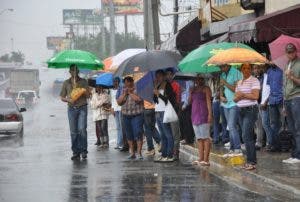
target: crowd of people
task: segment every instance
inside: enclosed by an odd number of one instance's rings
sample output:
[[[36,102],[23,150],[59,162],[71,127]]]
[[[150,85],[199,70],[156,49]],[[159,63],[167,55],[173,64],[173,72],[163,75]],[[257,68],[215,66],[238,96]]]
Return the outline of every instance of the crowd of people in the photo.
[[[99,86],[90,91],[86,80],[78,77],[78,69],[75,64],[70,67],[71,78],[64,82],[61,93],[61,100],[68,103],[68,114],[72,144],[73,155],[71,159],[87,158],[87,106],[89,101],[93,114],[93,120],[95,124],[97,140],[96,145],[101,149],[109,147],[109,141],[108,120],[111,114],[114,116],[117,133],[116,149],[123,151],[129,151],[129,159],[143,159],[142,147],[145,139],[147,144],[145,155],[150,156],[156,156],[153,161],[162,162],[172,162],[179,159],[180,144],[191,144],[196,140],[199,158],[192,163],[203,166],[210,166],[209,157],[212,144],[223,144],[230,149],[224,158],[242,156],[244,149],[247,161],[243,168],[247,170],[255,170],[257,162],[256,150],[261,149],[271,152],[280,152],[282,147],[280,139],[280,129],[286,125],[291,134],[292,148],[291,158],[282,161],[285,163],[300,163],[300,60],[297,56],[297,50],[294,44],[286,44],[286,55],[288,59],[288,63],[284,70],[273,64],[257,65],[243,64],[240,69],[226,65],[220,66],[221,73],[213,79],[213,86],[208,84],[207,80],[200,73],[191,81],[184,81],[185,85],[180,85],[174,78],[175,72],[172,68],[157,70],[155,74],[153,92],[148,92],[153,95],[153,100],[143,100],[136,91],[134,78],[128,75],[121,81],[119,77],[114,78],[114,89],[109,89]],[[75,85],[88,90],[78,100],[74,101],[68,97]],[[167,112],[171,107],[176,113],[176,120],[170,122],[165,120]],[[156,155],[157,151],[161,155]]]

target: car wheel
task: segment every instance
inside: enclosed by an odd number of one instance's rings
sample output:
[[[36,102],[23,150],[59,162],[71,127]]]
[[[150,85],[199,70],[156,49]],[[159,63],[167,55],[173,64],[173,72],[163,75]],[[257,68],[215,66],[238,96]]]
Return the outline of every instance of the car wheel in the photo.
[[[23,137],[24,133],[24,128],[22,128],[20,132],[17,133],[18,136]]]

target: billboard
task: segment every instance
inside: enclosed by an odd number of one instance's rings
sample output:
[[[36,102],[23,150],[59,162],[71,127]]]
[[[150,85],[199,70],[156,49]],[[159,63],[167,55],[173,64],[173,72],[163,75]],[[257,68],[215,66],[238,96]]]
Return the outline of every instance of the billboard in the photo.
[[[100,10],[96,9],[63,9],[63,24],[66,25],[93,25],[98,24],[102,21],[101,20]]]
[[[143,13],[143,1],[141,0],[112,0],[114,5],[115,14],[119,15],[132,14],[139,14]],[[109,4],[111,0],[102,0],[102,3],[104,7],[105,13],[108,13],[109,11]]]
[[[61,45],[63,44],[65,37],[47,37],[47,48],[50,50],[58,50]]]

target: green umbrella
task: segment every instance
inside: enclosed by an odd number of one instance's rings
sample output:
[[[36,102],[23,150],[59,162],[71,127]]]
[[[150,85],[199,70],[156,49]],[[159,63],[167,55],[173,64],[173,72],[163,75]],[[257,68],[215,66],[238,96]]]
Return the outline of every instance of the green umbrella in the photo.
[[[240,47],[249,49],[253,49],[248,46],[244,44],[240,43],[235,43],[223,42],[221,43],[215,43],[211,44],[203,45],[189,53],[188,55],[181,60],[178,66],[179,66],[180,71],[188,73],[208,73],[217,72],[221,69],[217,66],[210,66],[206,65],[206,61],[211,57],[220,51],[235,47]]]
[[[47,61],[49,69],[50,68],[68,68],[71,64],[75,64],[81,69],[88,69],[95,70],[102,69],[104,65],[100,59],[99,59],[94,55],[89,52],[85,51],[77,50],[66,50],[61,52],[60,52],[53,57],[51,58]]]

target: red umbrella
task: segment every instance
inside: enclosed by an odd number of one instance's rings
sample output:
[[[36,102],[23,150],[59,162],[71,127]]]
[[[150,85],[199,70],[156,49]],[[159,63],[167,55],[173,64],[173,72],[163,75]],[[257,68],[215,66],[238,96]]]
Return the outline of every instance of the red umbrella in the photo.
[[[270,49],[272,62],[282,69],[284,69],[287,64],[288,60],[285,53],[285,48],[288,43],[292,43],[296,46],[297,50],[297,54],[300,58],[300,38],[291,37],[286,35],[282,35],[279,37],[271,43],[270,42],[269,47]]]

